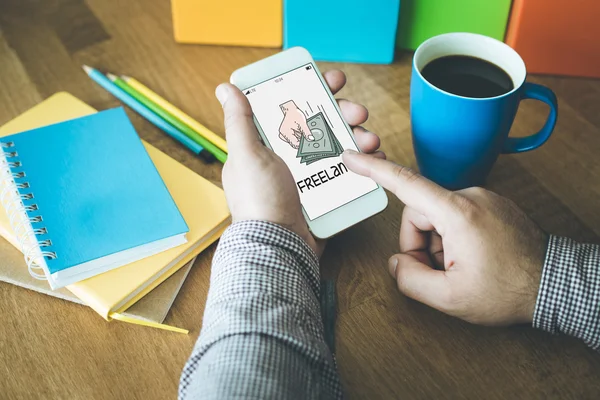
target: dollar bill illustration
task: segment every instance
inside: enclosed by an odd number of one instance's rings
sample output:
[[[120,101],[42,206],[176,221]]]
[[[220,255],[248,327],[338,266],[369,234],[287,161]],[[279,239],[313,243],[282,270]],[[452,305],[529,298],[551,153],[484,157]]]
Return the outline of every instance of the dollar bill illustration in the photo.
[[[314,139],[309,141],[303,135],[300,139],[297,155],[301,163],[308,165],[326,158],[337,157],[343,152],[343,148],[335,136],[332,130],[329,126],[322,112],[319,112],[306,120],[311,133]]]

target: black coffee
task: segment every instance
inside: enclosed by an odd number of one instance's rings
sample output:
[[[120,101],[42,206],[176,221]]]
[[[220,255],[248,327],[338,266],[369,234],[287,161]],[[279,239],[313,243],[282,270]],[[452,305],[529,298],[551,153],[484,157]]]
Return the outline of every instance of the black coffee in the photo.
[[[487,61],[475,57],[460,55],[453,55],[439,58],[432,61],[423,68],[422,73],[426,80],[438,88],[453,94],[465,97],[478,98],[485,98],[498,96],[510,92],[514,87],[511,77],[501,68]]]

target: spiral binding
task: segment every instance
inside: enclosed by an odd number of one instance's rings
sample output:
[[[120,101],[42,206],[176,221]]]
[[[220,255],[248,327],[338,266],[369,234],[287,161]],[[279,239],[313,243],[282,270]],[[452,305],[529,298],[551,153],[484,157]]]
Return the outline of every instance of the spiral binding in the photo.
[[[18,159],[18,152],[13,142],[0,142],[0,202],[8,215],[11,226],[23,253],[30,273],[34,278],[42,280],[47,279],[44,273],[45,259],[56,259],[58,255],[54,252],[41,250],[52,246],[52,241],[48,239],[38,240],[37,236],[48,234],[47,227],[32,226],[43,222],[43,215],[30,215],[29,213],[39,210],[38,204],[25,205],[24,202],[36,198],[32,192],[20,194],[19,189],[30,189],[30,182],[16,181],[26,177],[26,173],[22,171],[15,171],[15,169],[23,167],[22,163]]]

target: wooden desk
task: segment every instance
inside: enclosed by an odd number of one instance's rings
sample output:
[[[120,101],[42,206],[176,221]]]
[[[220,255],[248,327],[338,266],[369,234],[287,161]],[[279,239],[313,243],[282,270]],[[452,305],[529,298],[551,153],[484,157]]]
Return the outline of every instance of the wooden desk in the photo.
[[[337,325],[337,356],[343,383],[350,399],[437,398],[504,399],[511,398],[568,398],[585,399],[600,398],[600,356],[571,338],[556,337],[525,327],[495,329],[472,326],[401,297],[386,270],[387,257],[398,250],[397,238],[402,205],[393,198],[387,211],[332,240],[322,261],[324,276],[336,276],[339,295],[339,317]],[[100,110],[121,105],[84,75],[79,65],[86,63],[105,70],[134,75],[217,132],[223,133],[221,110],[213,95],[216,84],[227,80],[232,70],[271,54],[277,50],[178,45],[173,42],[168,0],[149,0],[1,0],[0,5],[0,123],[5,122],[57,91],[68,91]],[[12,399],[175,399],[180,373],[200,330],[214,246],[199,257],[166,322],[193,330],[186,336],[116,322],[106,323],[89,309],[0,283],[0,397]],[[556,132],[546,145],[532,153],[501,157],[489,180],[489,187],[514,200],[548,231],[584,240],[600,241],[600,80],[531,77],[532,81],[549,85],[559,96],[560,116]],[[342,65],[322,64],[322,69],[343,68],[350,80],[341,95],[367,105],[372,115],[366,126],[381,135],[384,149],[392,160],[415,167],[409,127],[409,86],[410,58],[407,54],[392,66]],[[143,138],[209,179],[220,181],[221,166],[204,164],[175,142],[132,112],[128,113]],[[528,102],[523,105],[512,134],[527,135],[540,127],[546,115],[543,105]]]

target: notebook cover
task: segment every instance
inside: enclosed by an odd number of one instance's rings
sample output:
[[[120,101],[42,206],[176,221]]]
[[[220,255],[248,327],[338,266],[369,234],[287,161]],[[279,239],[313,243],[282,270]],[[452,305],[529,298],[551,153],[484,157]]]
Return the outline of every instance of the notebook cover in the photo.
[[[392,62],[394,58],[395,42],[400,4],[400,0],[390,0],[370,2],[367,7],[364,0],[284,0],[283,25],[284,39],[283,48],[287,49],[298,46],[303,47],[309,51],[314,60],[319,61],[362,63],[380,63],[387,64]],[[359,30],[348,21],[361,21]]]
[[[154,278],[156,274],[199,242],[203,242],[189,254],[198,254],[220,237],[221,233],[228,225],[230,216],[223,190],[193,172],[184,166],[148,144],[144,144],[189,227],[188,243],[168,251],[69,286],[69,290],[107,319],[115,307],[134,292]],[[0,128],[0,137],[24,130],[94,113],[96,110],[66,92],[60,92],[17,117]],[[138,299],[177,270],[173,268],[150,284],[134,298]],[[4,212],[0,209],[0,231],[9,227],[8,220]]]
[[[545,74],[600,78],[600,25],[598,21],[600,14],[600,2],[596,0],[590,0],[574,2],[570,0],[514,0],[506,36],[506,43],[518,52],[523,59],[527,67],[527,72],[533,74]]]
[[[401,0],[400,5],[400,12],[396,45],[399,48],[414,50],[426,40],[434,36],[451,32],[469,32],[482,34],[503,41],[511,8],[512,0],[496,0],[492,1],[480,0],[422,0],[414,1]]]
[[[47,235],[38,235],[38,240],[51,239],[52,245],[43,249],[57,254],[57,258],[45,260],[51,274],[100,258],[187,232],[188,227],[123,109],[117,108],[84,117],[7,136],[2,139],[15,143],[11,150],[18,151],[17,159],[23,166],[19,168],[13,168],[13,172],[23,171],[28,175],[21,180],[28,182],[31,187],[20,190],[21,194],[34,193],[35,199],[23,201],[25,205],[36,204],[40,210],[32,212],[28,216],[42,215],[44,221],[34,224],[34,229],[43,227],[48,230]],[[96,274],[122,265],[114,264],[96,270]]]
[[[220,1],[208,0],[171,0],[172,10],[174,35],[176,42],[261,47],[281,47],[282,42],[283,8],[281,0],[224,0]]]
[[[86,305],[66,288],[51,290],[45,281],[35,279],[29,274],[21,252],[7,241],[0,237],[0,253],[2,257],[0,264],[0,281],[18,286],[44,294],[79,304]],[[141,320],[162,323],[181,288],[195,260],[195,259],[187,264],[169,278],[124,312],[125,315]]]
[[[196,260],[196,256],[194,258],[140,299],[134,304],[121,313],[124,315],[138,319],[159,323],[163,323]]]

